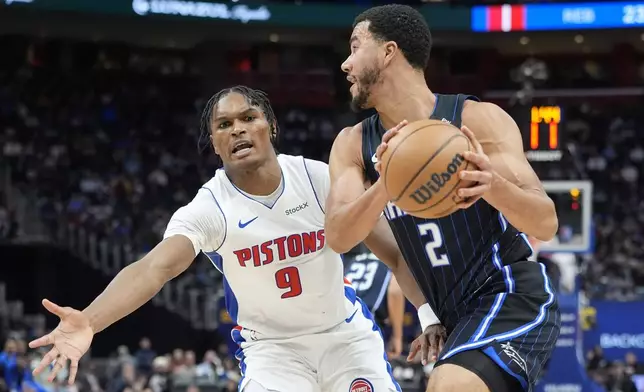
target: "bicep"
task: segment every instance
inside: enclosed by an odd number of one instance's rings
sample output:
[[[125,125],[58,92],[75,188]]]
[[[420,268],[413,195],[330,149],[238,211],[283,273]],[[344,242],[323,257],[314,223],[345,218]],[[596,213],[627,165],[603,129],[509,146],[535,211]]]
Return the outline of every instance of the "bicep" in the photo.
[[[170,280],[182,273],[189,267],[195,258],[195,254],[192,240],[185,236],[180,234],[176,234],[166,238],[154,247],[141,261],[148,264],[154,275],[162,277],[166,281]]]

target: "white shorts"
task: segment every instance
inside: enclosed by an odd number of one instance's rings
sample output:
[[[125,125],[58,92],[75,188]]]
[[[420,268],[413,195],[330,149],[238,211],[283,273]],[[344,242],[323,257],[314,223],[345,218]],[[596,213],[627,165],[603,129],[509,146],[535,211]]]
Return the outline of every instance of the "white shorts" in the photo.
[[[251,381],[253,386],[261,385],[262,390],[280,392],[390,392],[401,391],[391,372],[391,367],[387,360],[383,338],[368,309],[358,300],[355,304],[355,313],[344,322],[322,333],[312,334],[286,339],[271,339],[252,341],[250,331],[237,327],[233,332],[233,339],[239,343],[241,348],[238,353],[242,375],[238,390],[248,392],[248,385]]]

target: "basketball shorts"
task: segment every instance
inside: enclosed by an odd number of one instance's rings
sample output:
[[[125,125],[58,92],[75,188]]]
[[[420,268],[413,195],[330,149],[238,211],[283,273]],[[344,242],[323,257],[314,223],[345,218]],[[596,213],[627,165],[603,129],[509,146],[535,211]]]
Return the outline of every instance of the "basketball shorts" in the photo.
[[[233,338],[240,346],[236,356],[240,362],[242,377],[238,389],[243,392],[252,380],[251,389],[257,389],[258,383],[265,391],[276,392],[336,392],[340,391],[359,392],[387,392],[402,391],[393,377],[391,367],[387,359],[384,342],[380,331],[367,307],[358,298],[355,302],[355,313],[340,324],[324,332],[283,339],[251,340],[252,332],[237,326],[232,332]]]
[[[492,277],[481,291],[481,296],[468,305],[466,313],[450,332],[444,348],[435,367],[448,363],[463,367],[477,374],[487,385],[492,392],[518,391],[532,391],[555,346],[560,330],[560,314],[555,292],[542,264],[534,262],[523,261],[504,268],[500,277]]]

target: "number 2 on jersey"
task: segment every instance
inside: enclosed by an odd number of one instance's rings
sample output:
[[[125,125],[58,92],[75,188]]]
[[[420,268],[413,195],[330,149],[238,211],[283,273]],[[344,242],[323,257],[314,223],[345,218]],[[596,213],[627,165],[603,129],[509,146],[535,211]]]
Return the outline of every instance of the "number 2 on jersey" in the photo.
[[[296,297],[302,294],[302,286],[299,271],[297,267],[290,266],[292,267],[286,267],[277,271],[275,274],[275,279],[277,287],[288,291],[282,294],[280,298],[284,299]]]
[[[418,225],[419,232],[422,237],[428,236],[425,246],[425,251],[428,258],[433,267],[448,266],[450,262],[446,253],[440,251],[440,249],[443,245],[443,240],[440,228],[435,222],[426,222]]]

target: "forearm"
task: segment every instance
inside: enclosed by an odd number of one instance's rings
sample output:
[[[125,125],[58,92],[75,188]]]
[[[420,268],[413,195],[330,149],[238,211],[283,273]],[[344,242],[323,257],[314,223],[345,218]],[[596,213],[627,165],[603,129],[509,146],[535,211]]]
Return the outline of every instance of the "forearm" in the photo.
[[[367,237],[379,220],[382,213],[388,201],[388,197],[383,184],[378,181],[355,200],[343,204],[339,203],[337,209],[326,212],[325,233],[330,247],[338,253],[346,253]]]
[[[401,254],[395,267],[392,271],[404,295],[417,309],[425,303],[427,302],[424,295],[420,289],[407,264]]]
[[[82,312],[88,316],[94,333],[98,333],[117,321],[128,315],[146,303],[161,290],[166,281],[156,273],[151,273],[148,260],[142,260],[131,264],[120,271],[101,294]]]
[[[541,192],[523,189],[502,177],[496,174],[490,191],[484,195],[484,199],[491,205],[502,213],[509,222],[520,231],[532,236],[542,241],[550,241],[555,235],[558,228],[558,221],[554,204],[551,199]]]
[[[387,303],[389,319],[392,330],[392,334],[394,338],[402,338],[403,334],[403,329],[405,306],[405,297],[403,293],[397,285],[392,286],[390,284],[387,295]]]

